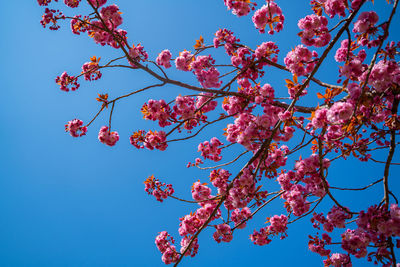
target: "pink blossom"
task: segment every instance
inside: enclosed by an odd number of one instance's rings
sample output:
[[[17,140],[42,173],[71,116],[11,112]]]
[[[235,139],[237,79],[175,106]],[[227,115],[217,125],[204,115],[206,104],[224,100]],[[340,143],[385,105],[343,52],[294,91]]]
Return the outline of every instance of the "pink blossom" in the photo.
[[[173,238],[165,231],[163,231],[156,237],[155,242],[157,247],[162,254],[162,261],[166,264],[170,264],[175,262],[179,259],[179,255],[176,250],[175,246],[171,245],[175,242]]]
[[[267,58],[273,62],[277,62],[277,56],[279,52],[278,46],[273,42],[270,41],[262,43],[260,46],[259,45],[255,51],[255,55],[257,59]]]
[[[64,71],[61,75],[56,77],[55,81],[59,86],[60,84],[60,89],[67,92],[70,90],[74,91],[78,89],[80,86],[81,85],[77,82],[77,78],[74,76],[70,76],[65,72]]]
[[[354,24],[353,32],[357,33],[361,33],[366,32],[371,28],[377,23],[379,19],[378,15],[373,11],[369,11],[371,12],[362,12],[355,23]]]
[[[347,120],[352,116],[354,107],[352,106],[354,105],[348,102],[336,102],[327,112],[327,120],[332,123],[341,123]]]
[[[349,255],[340,253],[333,253],[330,257],[329,259],[325,260],[324,261],[325,266],[344,267],[352,267],[351,259],[350,259]]]
[[[215,109],[217,107],[218,103],[217,101],[212,100],[214,96],[213,94],[209,93],[201,93],[198,97],[197,95],[196,104],[195,102],[196,109],[200,109],[202,113],[206,113],[211,111]]]
[[[104,7],[102,8],[100,14],[103,20],[107,22],[107,26],[112,29],[116,28],[120,25],[121,25],[123,21],[119,11],[119,9],[117,5],[114,4],[106,7]]]
[[[141,44],[136,45],[138,46],[133,45],[132,48],[129,49],[129,55],[130,57],[129,62],[132,67],[137,68],[137,65],[134,63],[138,63],[142,61],[146,61],[148,59],[148,55],[144,48]]]
[[[174,190],[171,184],[166,184],[161,182],[152,175],[148,177],[144,183],[145,185],[145,190],[149,195],[153,195],[157,200],[158,201],[163,202],[164,199],[166,199],[174,193]]]
[[[98,7],[102,6],[103,5],[108,1],[106,0],[88,0],[93,6]]]
[[[37,0],[38,4],[41,6],[46,6],[53,0]],[[55,2],[58,2],[58,0],[55,0]]]
[[[179,55],[175,60],[176,69],[184,71],[189,71],[190,69],[190,64],[194,58],[193,59],[193,55],[189,52],[191,51],[184,51],[179,53]]]
[[[336,15],[344,17],[345,16],[346,16],[345,12],[347,4],[347,0],[324,0],[321,2],[324,2],[325,12],[332,18]]]
[[[194,183],[192,187],[192,198],[197,201],[203,201],[208,199],[211,198],[211,189],[207,186],[198,181]]]
[[[206,141],[198,145],[198,151],[201,151],[201,155],[206,159],[210,159],[214,161],[218,161],[222,159],[221,155],[220,157],[221,152],[221,148],[218,147],[224,145],[215,137],[214,137],[209,141],[211,142]]]
[[[237,43],[241,41],[234,36],[232,31],[225,29],[219,29],[215,34],[215,38],[213,39],[214,47],[217,48],[222,44],[224,44],[224,46],[226,53],[231,57],[237,48]]]
[[[231,217],[232,221],[235,223],[235,227],[242,229],[246,227],[246,220],[251,217],[251,212],[249,208],[247,207],[246,207],[242,209],[236,209],[232,212]]]
[[[231,10],[232,8],[232,13],[235,15],[239,16],[237,17],[245,16],[249,13],[251,9],[254,10],[253,4],[254,6],[257,5],[250,2],[251,1],[235,0],[224,0],[224,4],[227,6],[228,10]]]
[[[64,3],[68,6],[72,8],[74,8],[78,7],[81,0],[64,0]]]
[[[164,101],[166,100],[156,100],[150,99],[149,101],[142,106],[141,110],[144,119],[155,121],[158,121],[160,127],[163,127],[171,125],[171,112],[172,112],[169,105]]]
[[[225,242],[230,242],[233,238],[233,237],[230,226],[227,224],[222,224],[215,226],[216,232],[214,232],[213,237],[216,242],[219,243],[222,241]]]
[[[273,240],[269,239],[269,235],[268,228],[266,227],[263,228],[261,228],[260,231],[258,231],[254,230],[253,234],[250,235],[250,240],[256,245],[262,246],[268,244]]]
[[[360,229],[354,230],[347,229],[345,233],[342,234],[342,247],[344,250],[358,258],[366,257],[367,253],[367,246],[369,245],[370,241],[368,234],[361,230]]]
[[[100,130],[98,136],[99,141],[109,146],[114,146],[119,139],[119,136],[117,132],[110,132],[107,126],[103,126]]]
[[[101,78],[102,74],[99,70],[99,64],[100,58],[92,57],[90,62],[85,63],[82,67],[82,72],[84,75],[84,79],[87,80],[91,81],[94,80],[99,80],[97,79]]]
[[[48,24],[52,24],[49,27],[50,30],[57,30],[61,27],[56,23],[61,19],[64,19],[65,17],[62,13],[57,10],[47,8],[46,7],[45,12],[42,16],[42,20],[40,22],[44,29]]]
[[[78,119],[75,119],[70,121],[65,125],[65,131],[70,133],[71,136],[76,137],[80,137],[84,135],[86,135],[87,130],[87,126],[83,126],[83,121],[82,121]]]
[[[302,43],[308,46],[322,47],[328,44],[331,38],[330,34],[327,27],[328,21],[324,16],[320,16],[314,15],[309,15],[304,18],[299,20],[298,27],[303,31],[299,33]]]
[[[312,52],[302,45],[297,45],[294,50],[290,51],[286,56],[284,60],[284,62],[286,66],[294,75],[299,76],[305,75],[309,74],[313,70],[315,65],[315,61],[312,60],[313,57],[317,57],[317,55],[315,51]]]
[[[252,20],[256,28],[259,29],[260,33],[264,33],[267,26],[271,29],[267,32],[272,35],[275,31],[278,32],[283,29],[283,24],[285,19],[279,6],[272,0],[267,0],[267,5],[264,5],[253,14]]]
[[[198,238],[195,238],[190,247],[184,255],[185,256],[189,256],[194,257],[198,252],[199,245],[198,244]],[[180,252],[183,253],[188,246],[191,240],[191,237],[189,236],[185,236],[181,241],[181,247]]]
[[[158,56],[156,59],[156,63],[159,65],[164,66],[166,68],[170,68],[171,66],[170,61],[172,56],[170,51],[168,50],[163,50]]]

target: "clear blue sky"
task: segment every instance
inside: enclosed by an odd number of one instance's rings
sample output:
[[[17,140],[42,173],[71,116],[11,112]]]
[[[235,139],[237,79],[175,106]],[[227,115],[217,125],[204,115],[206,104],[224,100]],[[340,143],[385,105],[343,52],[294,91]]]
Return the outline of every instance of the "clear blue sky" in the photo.
[[[95,55],[102,58],[102,62],[121,55],[112,48],[98,46],[85,35],[75,36],[69,31],[69,23],[61,23],[61,30],[54,32],[43,29],[39,22],[44,9],[33,1],[6,1],[0,10],[2,36],[0,40],[1,61],[0,66],[1,95],[0,116],[1,123],[0,134],[0,266],[162,266],[161,255],[154,244],[154,238],[161,230],[167,230],[178,240],[178,219],[197,207],[171,200],[160,204],[144,192],[143,180],[152,174],[175,186],[177,195],[190,198],[190,185],[199,179],[206,181],[208,173],[186,168],[186,163],[198,157],[197,144],[216,135],[221,138],[221,131],[216,128],[189,142],[171,144],[166,152],[137,150],[129,144],[129,136],[133,130],[158,128],[157,124],[141,120],[140,107],[149,98],[173,99],[177,94],[190,94],[191,92],[171,87],[155,89],[151,95],[142,95],[119,102],[114,111],[113,128],[119,132],[121,139],[115,147],[110,148],[98,142],[97,134],[100,127],[107,124],[108,118],[105,113],[90,127],[86,137],[74,139],[64,132],[64,123],[77,117],[86,122],[97,112],[98,104],[95,100],[97,93],[108,93],[112,98],[155,82],[142,72],[112,70],[103,72],[101,81],[82,83],[78,91],[67,93],[60,91],[53,79],[65,70],[69,73],[79,73],[82,65]],[[239,19],[226,10],[222,0],[184,1],[149,0],[145,1],[120,0],[108,2],[117,4],[123,13],[124,24],[120,27],[127,30],[130,43],[142,43],[153,60],[162,49],[169,48],[175,56],[184,49],[190,49],[201,34],[209,44],[213,34],[220,28],[228,27],[245,43],[253,47],[267,40],[277,41],[281,48],[280,63],[289,50],[299,43],[297,21],[311,12],[306,1],[278,1],[286,16],[284,31],[271,37],[259,34],[248,17]],[[259,214],[244,230],[237,232],[230,244],[218,244],[212,240],[212,230],[201,233],[199,254],[194,258],[185,258],[181,266],[322,266],[322,258],[307,250],[307,236],[312,229],[308,222],[291,225],[288,238],[283,241],[276,240],[269,245],[262,247],[254,246],[248,238],[254,229],[263,227],[266,217],[282,212],[278,202]],[[329,173],[331,183],[339,186],[349,183],[353,186],[366,184],[382,177],[383,165],[362,164],[349,160],[336,163]],[[364,194],[342,195],[356,209],[365,208],[369,199],[381,200],[383,189],[379,187]],[[281,89],[280,94],[285,97],[286,91],[279,78],[288,78],[280,72],[270,72],[262,79]],[[335,83],[338,71],[328,62],[317,77]],[[400,166],[391,169],[391,185],[394,192],[400,193],[399,183]],[[398,14],[393,23],[392,39],[398,41],[400,20]],[[191,75],[172,72],[174,78],[187,80],[197,84]],[[381,0],[373,8],[388,13],[388,6]],[[394,160],[400,162],[400,153],[396,153]],[[378,159],[384,160],[384,154],[376,154]],[[74,10],[65,8],[67,14],[73,14]],[[289,161],[287,169],[293,168],[293,161]],[[354,266],[367,266],[356,261]]]

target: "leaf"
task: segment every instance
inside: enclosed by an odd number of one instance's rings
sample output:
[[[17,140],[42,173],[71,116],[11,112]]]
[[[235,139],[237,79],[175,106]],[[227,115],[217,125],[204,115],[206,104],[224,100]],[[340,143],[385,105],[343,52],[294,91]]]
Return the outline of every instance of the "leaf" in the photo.
[[[323,94],[322,96],[322,94],[318,92],[317,95],[318,98],[321,99],[325,98]]]
[[[293,75],[293,79],[294,83],[298,84],[296,83],[298,83],[298,79],[297,75]]]
[[[204,47],[204,39],[200,34],[200,37],[197,41],[196,39],[196,44],[194,46],[195,49],[198,49]]]

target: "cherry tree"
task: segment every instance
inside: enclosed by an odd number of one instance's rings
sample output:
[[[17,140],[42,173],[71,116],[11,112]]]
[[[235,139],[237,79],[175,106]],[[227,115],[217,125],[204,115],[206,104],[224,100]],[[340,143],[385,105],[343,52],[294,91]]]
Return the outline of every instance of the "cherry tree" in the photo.
[[[41,22],[44,28],[56,30],[67,20],[74,35],[88,35],[97,45],[114,47],[121,55],[104,63],[95,55],[74,74],[62,73],[54,80],[64,92],[79,90],[80,82],[98,80],[110,68],[123,68],[142,73],[157,82],[112,99],[106,94],[98,94],[99,108],[95,116],[84,121],[76,118],[66,123],[65,130],[73,137],[84,137],[101,113],[108,113],[109,119],[99,130],[98,141],[112,147],[122,138],[128,138],[134,148],[164,151],[173,141],[189,142],[202,131],[211,137],[198,144],[199,157],[188,163],[187,167],[203,169],[209,178],[194,183],[191,188],[192,200],[182,199],[170,184],[152,175],[145,180],[145,191],[161,202],[169,198],[193,204],[195,211],[183,216],[178,226],[180,248],[171,234],[162,230],[154,239],[164,264],[179,265],[185,256],[195,257],[200,245],[197,237],[206,229],[213,229],[212,238],[217,242],[231,242],[235,232],[245,228],[248,221],[260,215],[262,210],[274,201],[283,200],[280,213],[269,217],[266,226],[251,231],[250,240],[256,245],[265,246],[277,238],[284,239],[291,224],[299,220],[308,220],[319,234],[309,236],[308,246],[311,251],[321,255],[325,266],[352,266],[352,259],[360,258],[385,266],[397,266],[395,249],[400,247],[400,208],[389,184],[391,167],[400,163],[393,160],[400,132],[398,109],[400,98],[400,69],[398,60],[400,44],[389,35],[399,0],[384,2],[389,11],[387,17],[377,13],[370,5],[373,0],[316,0],[301,2],[309,7],[310,14],[298,21],[298,43],[294,43],[291,51],[280,52],[280,44],[268,40],[255,47],[246,46],[230,29],[223,28],[216,31],[213,40],[206,40],[200,36],[193,46],[175,55],[167,49],[155,52],[158,56],[152,58],[138,40],[128,40],[128,32],[123,29],[123,16],[117,5],[106,0],[63,0],[64,4],[49,0],[38,0],[39,5],[45,7]],[[133,129],[131,137],[121,137],[112,127],[113,111],[118,101],[168,85],[173,85],[182,89],[182,94],[170,99],[150,99],[140,108],[144,119],[156,122],[153,129]],[[279,0],[221,0],[215,4],[225,5],[234,16],[251,18],[254,25],[253,32],[268,35],[285,33],[285,12],[279,5]],[[355,188],[333,186],[336,178],[327,176],[331,166],[349,157],[357,158],[360,164],[375,164],[382,169],[382,178]],[[381,202],[367,204],[366,210],[350,210],[349,204],[335,196],[338,190],[349,192],[366,190],[379,184],[383,187]],[[332,59],[336,62],[335,83],[328,83],[317,78],[322,65]],[[281,79],[281,84],[288,90],[276,90],[263,74],[271,69],[281,70],[283,78],[290,74],[291,79]],[[169,72],[169,68],[174,68],[194,78],[192,84],[174,79]],[[208,130],[210,125],[223,125],[223,136],[218,136]],[[87,14],[74,14],[74,9],[85,4],[91,11]],[[374,152],[385,151],[386,161],[374,159]],[[241,152],[232,156],[231,147],[238,147]],[[268,184],[275,183],[278,190],[269,190]],[[295,165],[287,164],[288,157],[295,160]],[[307,105],[306,97],[313,100],[314,105]],[[52,5],[62,6],[62,10],[52,9]],[[216,60],[215,53],[219,53],[221,60]],[[239,171],[233,171],[244,161]],[[322,200],[329,204],[322,207]]]

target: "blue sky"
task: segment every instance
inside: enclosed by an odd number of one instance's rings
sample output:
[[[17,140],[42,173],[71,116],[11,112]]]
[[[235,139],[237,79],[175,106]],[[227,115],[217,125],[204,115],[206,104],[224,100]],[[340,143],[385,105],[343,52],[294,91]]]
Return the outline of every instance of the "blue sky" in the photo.
[[[82,83],[78,91],[66,93],[59,90],[53,79],[62,72],[79,73],[82,65],[95,55],[102,58],[103,63],[122,54],[112,48],[98,46],[85,35],[75,36],[69,31],[69,23],[61,23],[61,29],[55,33],[43,28],[39,22],[44,9],[33,1],[6,1],[0,10],[2,24],[0,77],[2,90],[0,110],[1,128],[0,137],[2,149],[0,156],[0,266],[163,266],[160,254],[154,244],[154,238],[161,230],[167,230],[178,240],[178,219],[197,208],[171,199],[161,204],[144,192],[143,181],[152,174],[166,182],[174,184],[178,196],[190,198],[190,184],[200,179],[206,181],[208,173],[186,168],[186,163],[198,157],[197,144],[215,135],[222,140],[220,127],[214,127],[191,141],[171,144],[166,152],[137,150],[129,144],[129,135],[136,129],[156,129],[158,124],[141,120],[140,107],[149,98],[173,99],[177,94],[191,94],[191,92],[171,86],[156,89],[149,95],[141,94],[118,103],[114,111],[113,128],[119,132],[121,139],[115,147],[110,148],[97,141],[98,128],[108,123],[108,114],[103,114],[95,121],[85,137],[74,139],[64,132],[64,123],[76,117],[86,122],[98,111],[98,102],[94,101],[98,93],[108,93],[112,98],[153,83],[154,79],[139,71],[114,70],[104,71],[100,81]],[[219,28],[229,27],[244,42],[253,48],[267,40],[276,41],[280,46],[279,63],[290,49],[299,43],[297,21],[309,13],[308,6],[297,1],[277,1],[286,16],[284,31],[273,36],[261,35],[253,26],[250,17],[238,18],[227,11],[222,0],[185,1],[181,0],[168,1],[158,0],[136,1],[122,0],[108,2],[119,5],[124,21],[121,27],[127,31],[130,43],[142,43],[153,60],[161,50],[168,48],[175,56],[180,51],[191,48],[201,34],[209,44],[213,35]],[[322,258],[307,250],[307,236],[312,229],[308,222],[291,225],[288,238],[282,241],[276,240],[267,246],[259,247],[252,244],[248,238],[252,231],[262,227],[266,217],[282,212],[278,202],[264,210],[243,230],[237,232],[230,244],[218,244],[211,239],[212,231],[205,231],[200,237],[199,254],[194,258],[185,258],[181,266],[290,266],[322,266]],[[355,186],[366,184],[382,177],[383,165],[361,164],[353,160],[339,161],[330,169],[329,176],[333,184]],[[356,209],[365,209],[367,200],[382,198],[382,189],[378,187],[365,193],[342,195]],[[281,82],[288,75],[272,70],[262,80],[281,88],[280,95],[285,96],[286,91]],[[337,80],[337,69],[333,68],[330,60],[316,77],[332,82]],[[391,186],[394,192],[400,193],[399,167],[392,167],[391,172]],[[171,71],[172,77],[198,84],[190,74]],[[381,0],[373,8],[387,15],[389,7]],[[399,27],[390,32],[392,39],[399,41]],[[378,159],[385,160],[384,153],[375,155]],[[63,7],[67,14],[73,14],[74,10]],[[396,152],[394,160],[400,162],[400,153]],[[289,160],[287,169],[293,168],[293,160]],[[400,25],[398,15],[392,25]],[[367,266],[356,261],[354,266]],[[241,167],[239,163],[231,172]]]

